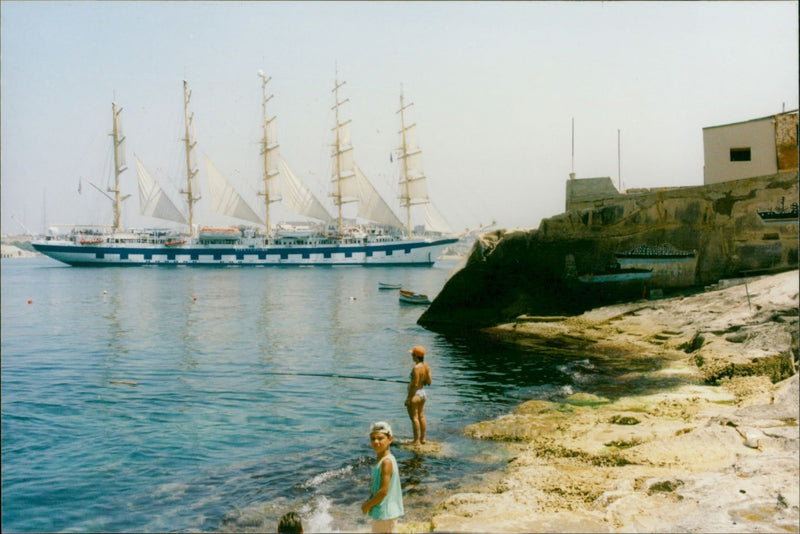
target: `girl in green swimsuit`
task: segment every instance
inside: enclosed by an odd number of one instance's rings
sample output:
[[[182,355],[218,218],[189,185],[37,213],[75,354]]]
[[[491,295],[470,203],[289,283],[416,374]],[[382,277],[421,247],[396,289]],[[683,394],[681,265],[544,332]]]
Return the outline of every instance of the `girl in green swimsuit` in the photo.
[[[369,515],[373,519],[372,532],[395,532],[397,519],[404,514],[400,476],[396,460],[390,451],[390,446],[393,440],[392,431],[388,423],[382,421],[372,424],[370,431],[370,444],[375,452],[378,460],[371,473],[370,498],[361,505],[362,512]]]

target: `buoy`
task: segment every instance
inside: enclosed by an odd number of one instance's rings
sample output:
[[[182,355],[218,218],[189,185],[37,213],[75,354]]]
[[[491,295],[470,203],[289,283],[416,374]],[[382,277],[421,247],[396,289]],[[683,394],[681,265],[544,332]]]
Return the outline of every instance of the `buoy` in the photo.
[[[103,294],[106,295],[107,294],[107,290],[103,290]]]
[[[197,301],[197,297],[193,297],[193,300],[196,301]]]
[[[29,304],[32,304],[33,301],[30,299],[26,302]]]

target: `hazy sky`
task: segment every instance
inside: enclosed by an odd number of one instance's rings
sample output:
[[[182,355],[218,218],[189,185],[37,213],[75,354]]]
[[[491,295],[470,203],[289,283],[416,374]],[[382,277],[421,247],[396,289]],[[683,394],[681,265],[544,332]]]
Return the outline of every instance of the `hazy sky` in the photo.
[[[407,117],[417,124],[431,198],[456,230],[496,220],[501,227],[537,227],[541,219],[564,211],[565,183],[571,170],[571,122],[574,117],[574,169],[579,177],[618,176],[617,133],[620,129],[622,188],[699,185],[703,175],[702,128],[765,116],[798,107],[798,2],[441,2],[2,2],[0,13],[2,233],[22,233],[20,223],[39,233],[45,224],[110,224],[111,204],[86,182],[107,186],[111,170],[111,101],[121,105],[129,168],[123,175],[124,224],[140,226],[160,224],[140,216],[133,153],[137,154],[176,200],[185,171],[181,141],[183,114],[182,79],[191,85],[199,154],[206,153],[233,182],[251,192],[258,188],[261,99],[259,68],[272,77],[270,111],[276,115],[281,154],[321,197],[329,191],[333,77],[346,81],[344,115],[352,118],[356,162],[391,201],[399,172],[389,153],[398,146],[400,84],[408,101],[415,102]]]

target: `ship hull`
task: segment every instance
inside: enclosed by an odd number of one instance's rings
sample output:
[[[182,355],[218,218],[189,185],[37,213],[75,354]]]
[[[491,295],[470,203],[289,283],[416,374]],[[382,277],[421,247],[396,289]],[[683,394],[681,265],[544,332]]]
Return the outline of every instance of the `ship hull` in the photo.
[[[447,246],[458,240],[447,238],[432,240],[402,240],[386,243],[315,245],[223,245],[190,243],[178,246],[165,246],[161,244],[107,242],[89,245],[76,243],[66,240],[50,240],[31,243],[37,251],[63,263],[73,266],[303,266],[342,266],[346,265],[379,266],[410,265],[431,266]]]

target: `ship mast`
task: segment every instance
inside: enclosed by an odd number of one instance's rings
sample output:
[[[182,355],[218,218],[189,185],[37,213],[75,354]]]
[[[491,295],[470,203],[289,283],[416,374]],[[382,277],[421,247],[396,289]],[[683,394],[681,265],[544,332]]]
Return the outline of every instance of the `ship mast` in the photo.
[[[269,127],[276,117],[267,119],[267,102],[273,98],[273,94],[267,97],[266,92],[267,83],[271,80],[271,77],[266,77],[262,71],[258,71],[262,81],[262,106],[263,128],[263,135],[261,143],[261,154],[263,157],[263,175],[264,191],[257,194],[264,196],[265,208],[265,218],[266,234],[269,238],[271,231],[269,212],[270,204],[281,200],[280,196],[270,194],[270,180],[277,176],[278,171],[273,164],[277,154],[278,145],[275,140],[271,140],[273,144],[270,146],[269,131]]]
[[[349,97],[341,101],[339,99],[339,90],[346,82],[338,83],[338,73],[335,79],[335,86],[333,90],[335,103],[332,108],[335,112],[335,125],[334,129],[335,133],[333,149],[332,153],[334,162],[334,175],[333,180],[337,183],[332,194],[334,202],[338,209],[338,228],[339,234],[343,234],[343,227],[342,204],[355,201],[357,199],[345,200],[342,181],[352,176],[349,168],[353,165],[347,161],[352,160],[352,156],[348,154],[354,148],[350,145],[349,138],[349,133],[344,133],[349,124],[349,120],[340,124],[339,115],[339,107],[343,104],[349,101]]]
[[[400,157],[401,161],[402,171],[401,177],[403,189],[400,199],[401,207],[405,207],[406,213],[407,235],[411,238],[411,199],[409,185],[408,167],[406,159],[408,152],[404,114],[405,109],[413,105],[412,102],[405,106],[403,93],[401,87],[400,100],[400,109],[396,112],[400,114],[401,124],[401,146],[402,152]]]
[[[130,196],[121,197],[120,188],[120,176],[127,168],[125,165],[124,148],[120,150],[124,142],[125,138],[121,133],[119,125],[119,118],[122,108],[117,108],[116,102],[112,102],[112,116],[113,120],[112,132],[114,159],[114,176],[115,180],[113,189],[108,188],[107,191],[114,194],[113,203],[113,208],[114,222],[113,229],[115,234],[121,230],[121,201]]]
[[[188,222],[190,235],[194,235],[193,214],[193,205],[201,198],[199,195],[195,197],[192,190],[192,181],[198,170],[192,168],[192,160],[191,155],[196,143],[193,139],[192,135],[193,131],[193,113],[190,115],[188,106],[191,96],[191,92],[188,88],[188,83],[184,79],[183,83],[184,91],[184,104],[185,136],[184,138],[186,155],[187,177],[187,188],[180,192],[186,195],[188,207]]]
[[[426,186],[426,178],[422,169],[422,152],[419,145],[416,133],[416,123],[406,125],[405,120],[405,110],[411,107],[413,103],[406,104],[401,85],[400,102],[400,109],[396,112],[400,114],[401,124],[401,137],[400,158],[402,162],[402,166],[400,178],[400,206],[406,210],[406,229],[410,238],[412,234],[411,217],[411,206],[429,203]]]

